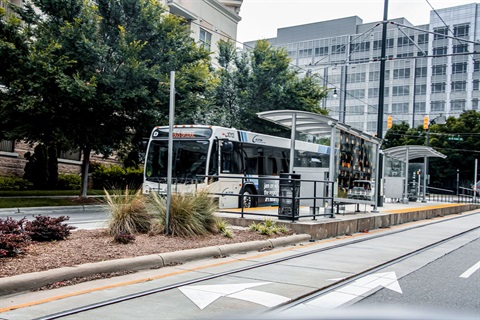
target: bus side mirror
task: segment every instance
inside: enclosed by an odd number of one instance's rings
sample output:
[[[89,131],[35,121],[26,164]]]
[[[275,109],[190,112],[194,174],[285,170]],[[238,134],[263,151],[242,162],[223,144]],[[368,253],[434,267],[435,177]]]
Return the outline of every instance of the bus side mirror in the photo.
[[[233,143],[230,141],[223,141],[222,146],[222,152],[225,153],[232,153],[233,151]]]

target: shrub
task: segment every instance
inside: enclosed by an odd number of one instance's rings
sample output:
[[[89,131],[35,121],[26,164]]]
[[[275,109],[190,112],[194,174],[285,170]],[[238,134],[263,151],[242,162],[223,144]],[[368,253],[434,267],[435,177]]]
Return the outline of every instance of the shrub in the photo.
[[[75,174],[60,174],[58,175],[57,188],[60,190],[79,190],[81,187],[81,178],[79,175]]]
[[[39,216],[35,216],[35,220],[26,223],[25,230],[28,231],[32,240],[40,242],[59,240],[63,240],[67,238],[70,234],[72,230],[77,228],[66,224],[62,224],[62,222],[69,220],[69,217],[61,216],[57,218],[53,218],[48,216],[37,215]]]
[[[33,186],[33,184],[27,180],[24,179],[19,177],[0,177],[0,190],[11,191],[21,191],[31,189]]]
[[[211,197],[206,189],[202,189],[192,194],[172,194],[169,218],[169,233],[174,236],[192,236],[209,234],[218,232],[216,223],[217,219],[214,214],[218,208],[215,200]],[[159,224],[166,226],[166,199],[155,193],[151,193],[153,209],[156,217],[159,221]]]
[[[224,236],[229,238],[233,238],[233,235],[230,229],[228,229],[228,224],[225,220],[221,219],[219,219],[216,224],[217,229],[219,233],[223,234]]]
[[[28,233],[24,230],[24,226],[26,219],[24,218],[18,221],[11,218],[12,217],[8,217],[4,220],[0,218],[0,257],[15,256],[21,253],[24,253],[26,248],[30,244],[30,239]]]
[[[261,233],[261,234],[269,236],[273,234],[284,233],[284,234],[289,232],[287,228],[284,226],[277,226],[276,222],[270,219],[265,219],[263,222],[259,223],[253,223],[249,225],[249,229],[252,231]]]
[[[135,189],[141,186],[143,179],[143,168],[126,168],[116,165],[107,165],[95,163],[96,164],[92,164],[92,177],[94,188],[99,189],[107,188],[112,189],[124,189],[128,187],[131,189]]]
[[[128,234],[145,233],[149,232],[150,230],[152,215],[148,212],[145,198],[142,194],[140,189],[134,192],[126,188],[124,192],[116,190],[111,191],[110,193],[106,190],[105,191],[107,203],[109,207],[110,215],[108,226],[108,233],[114,237],[124,233]]]

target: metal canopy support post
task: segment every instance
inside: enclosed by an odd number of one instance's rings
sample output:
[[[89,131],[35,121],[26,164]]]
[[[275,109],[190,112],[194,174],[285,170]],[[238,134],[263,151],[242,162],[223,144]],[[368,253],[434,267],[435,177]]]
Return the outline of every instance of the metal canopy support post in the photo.
[[[378,195],[380,191],[380,188],[383,188],[383,183],[381,183],[379,173],[377,169],[376,172],[376,176],[375,174],[376,184],[374,192],[374,199],[375,199],[374,203],[374,207],[372,211],[374,213],[378,213],[379,211],[378,212],[377,200],[379,197]],[[376,162],[378,166],[379,157],[380,153],[380,146],[378,143],[376,146]]]
[[[329,164],[329,182],[330,182],[328,187],[329,207],[331,211],[331,218],[335,218],[335,213],[333,208],[334,184],[334,179],[336,171],[335,164],[335,149],[336,129],[335,124],[329,121],[329,123],[328,123],[331,127],[330,153]]]
[[[294,173],[293,170],[294,166],[295,146],[296,126],[296,113],[292,113],[291,128],[291,139],[290,154],[289,173]]]
[[[474,184],[473,189],[474,193],[473,198],[474,203],[476,202],[477,196],[476,198],[477,192],[477,177],[478,163],[478,159],[475,159],[474,176]]]
[[[424,166],[423,183],[423,196],[422,203],[426,203],[427,202],[426,199],[426,167],[428,157],[426,155],[424,158]]]
[[[407,146],[406,151],[405,168],[405,172],[404,191],[404,195],[403,202],[404,204],[408,204],[409,199],[408,198],[408,176],[409,158],[409,149]]]

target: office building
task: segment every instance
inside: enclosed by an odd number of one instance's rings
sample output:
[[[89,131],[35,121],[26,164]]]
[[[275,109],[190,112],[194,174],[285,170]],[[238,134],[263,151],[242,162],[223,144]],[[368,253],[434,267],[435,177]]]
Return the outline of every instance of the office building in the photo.
[[[408,21],[408,17],[389,20],[387,30],[383,129],[387,131],[387,117],[391,115],[394,123],[407,122],[411,127],[423,124],[424,116],[428,116],[430,120],[442,115],[449,116],[457,116],[465,110],[479,110],[480,48],[480,20],[479,3],[464,5],[431,11],[429,24],[414,26]],[[320,84],[331,89],[327,98],[322,101],[322,106],[328,110],[330,115],[358,129],[374,134],[377,128],[381,49],[382,43],[382,22],[364,23],[360,17],[354,16],[339,19],[277,29],[277,37],[268,40],[273,46],[286,49],[294,64],[302,72],[316,75]],[[255,41],[244,44],[247,48],[254,45]]]

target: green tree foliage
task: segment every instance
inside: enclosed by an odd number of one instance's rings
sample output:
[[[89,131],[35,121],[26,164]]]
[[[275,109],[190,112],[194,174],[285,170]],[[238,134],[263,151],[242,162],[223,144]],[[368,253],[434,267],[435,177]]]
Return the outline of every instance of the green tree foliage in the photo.
[[[217,113],[222,115],[223,125],[233,126],[242,129],[273,134],[287,133],[280,128],[266,125],[265,120],[259,119],[256,114],[263,111],[287,109],[292,110],[300,110],[325,114],[325,110],[319,108],[319,101],[327,95],[327,89],[319,86],[314,80],[313,76],[299,77],[299,72],[290,67],[291,60],[285,50],[273,48],[267,41],[258,41],[253,50],[238,55],[233,44],[229,42],[223,42],[219,43],[220,50],[219,61],[221,68],[218,72],[219,84],[216,89],[216,105],[219,109]]]
[[[463,112],[458,118],[452,116],[448,118],[446,124],[431,124],[428,133],[429,146],[447,156],[447,159],[435,158],[429,158],[429,173],[431,178],[430,185],[434,187],[444,188],[456,191],[457,169],[459,169],[460,181],[460,186],[469,188],[472,184],[474,179],[474,161],[480,157],[480,112],[473,110]],[[427,145],[427,131],[421,126],[414,128],[409,128],[405,122],[400,124],[395,124],[387,131],[382,146],[383,149],[405,145]]]
[[[431,185],[456,190],[457,169],[459,169],[460,186],[469,188],[473,184],[474,176],[474,167],[475,159],[480,159],[480,112],[473,110],[469,110],[462,113],[458,118],[452,117],[448,117],[445,125],[434,124],[430,128],[430,146],[447,156],[446,159],[431,158],[430,163],[430,171],[432,175]]]
[[[0,93],[0,117],[5,125],[1,131],[6,136],[50,143],[54,142],[61,147],[80,148],[83,156],[82,196],[86,196],[87,174],[91,150],[106,155],[128,143],[138,147],[142,137],[148,136],[153,125],[168,124],[169,82],[170,71],[177,71],[176,88],[176,114],[180,121],[189,121],[195,113],[197,105],[208,85],[209,63],[209,53],[196,45],[190,35],[189,29],[182,19],[166,13],[159,0],[100,0],[96,1],[68,0],[33,0],[33,4],[42,12],[38,15],[29,5],[17,11],[20,18],[11,17],[2,21],[0,25],[0,61],[2,65],[0,83],[6,87]]]
[[[425,134],[425,130],[420,126],[416,128],[410,128],[406,122],[403,122],[399,124],[393,124],[391,128],[386,132],[382,145],[382,149],[386,149],[399,146],[406,145],[425,145],[426,139]]]

